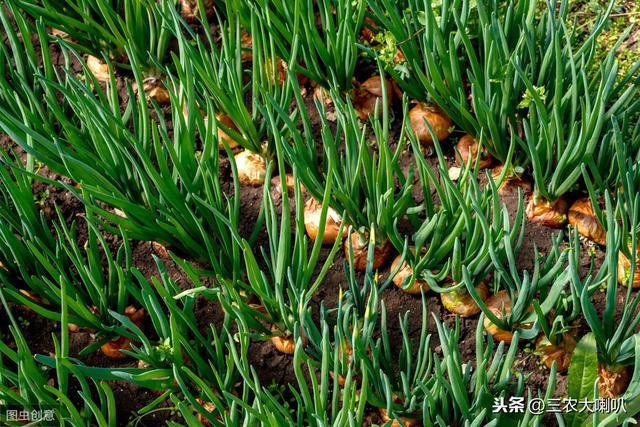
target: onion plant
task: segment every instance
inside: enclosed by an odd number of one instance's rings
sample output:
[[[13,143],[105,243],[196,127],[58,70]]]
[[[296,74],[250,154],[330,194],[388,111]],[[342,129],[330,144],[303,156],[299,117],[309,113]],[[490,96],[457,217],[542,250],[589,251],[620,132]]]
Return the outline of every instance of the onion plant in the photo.
[[[554,308],[568,283],[569,271],[567,264],[568,251],[561,249],[562,236],[561,232],[552,240],[552,246],[544,257],[534,245],[535,258],[532,272],[522,271],[517,267],[513,247],[507,235],[503,239],[503,247],[506,256],[504,260],[498,255],[495,243],[490,244],[489,251],[495,270],[493,284],[494,295],[485,300],[479,295],[467,267],[463,269],[464,282],[468,291],[485,316],[484,326],[497,340],[511,342],[516,330],[522,339],[531,340],[537,336],[540,329],[533,306],[534,301],[538,301],[538,313],[545,316]]]
[[[334,0],[297,0],[292,2],[285,0],[250,0],[248,11],[258,16],[265,29],[273,35],[273,42],[277,55],[292,64],[293,71],[300,73],[316,83],[328,89],[334,86],[343,91],[351,88],[359,52],[358,51],[357,40],[363,23],[366,6],[366,1]],[[320,19],[320,26],[316,21],[316,12]]]
[[[410,134],[411,142],[422,189],[425,198],[419,208],[411,211],[408,216],[413,225],[414,232],[408,241],[413,250],[407,251],[403,262],[405,266],[401,273],[394,279],[397,285],[408,292],[419,293],[420,288],[432,289],[443,294],[443,300],[464,287],[463,266],[467,269],[469,279],[473,286],[481,285],[494,268],[489,249],[492,245],[496,256],[500,260],[506,258],[506,242],[517,253],[524,235],[524,212],[522,196],[519,192],[517,209],[512,220],[506,206],[501,204],[495,183],[489,178],[485,187],[481,189],[474,175],[471,162],[464,166],[455,182],[451,179],[445,158],[438,143],[435,144],[438,161],[437,171],[433,169],[426,160],[416,139]],[[402,250],[403,243],[400,235],[396,229],[392,241],[398,250]],[[437,195],[437,203],[432,200],[432,192]]]
[[[53,221],[48,221],[39,209],[31,188],[32,178],[15,164],[11,164],[12,172],[0,166],[2,181],[0,185],[0,236],[0,281],[7,296],[46,318],[57,320],[63,297],[68,299],[67,306],[69,323],[81,327],[85,327],[104,332],[111,330],[113,323],[108,315],[108,309],[124,312],[130,298],[123,284],[129,277],[128,270],[131,264],[131,251],[125,235],[120,235],[124,240],[114,255],[106,238],[99,232],[90,216],[86,218],[87,235],[86,242],[79,241],[78,226],[74,220],[69,226],[57,206]]]
[[[9,2],[20,8],[35,19],[41,19],[47,27],[55,29],[63,33],[59,36],[80,52],[92,55],[102,59],[103,55],[107,58],[113,59],[119,66],[130,67],[126,49],[137,58],[147,77],[153,76],[158,77],[158,65],[167,59],[168,46],[171,40],[170,34],[163,21],[163,14],[167,14],[170,9],[175,9],[175,2],[163,0],[159,1],[143,0],[112,0],[104,2],[96,2],[85,0],[62,1],[58,0],[10,0]]]
[[[4,339],[0,341],[0,392],[2,404],[5,409],[28,410],[30,414],[34,410],[44,418],[47,410],[53,411],[53,419],[44,422],[68,423],[79,426],[97,425],[103,427],[114,425],[116,421],[116,405],[114,393],[106,382],[94,380],[90,381],[68,362],[69,342],[68,332],[63,328],[59,339],[55,336],[51,370],[36,361],[5,298],[4,290],[0,287],[0,298],[4,312],[9,320],[9,332],[16,348],[11,347]],[[78,392],[82,404],[78,407],[70,397],[70,382],[71,378],[79,384]],[[59,321],[65,321],[67,307],[63,304]],[[50,384],[51,378],[55,383]]]
[[[179,57],[174,57],[176,72],[174,86],[178,88],[180,100],[187,112],[204,108],[211,102],[217,118],[224,116],[231,121],[216,119],[216,126],[236,144],[270,159],[275,155],[273,139],[269,137],[269,115],[278,122],[277,115],[268,113],[273,110],[271,99],[283,110],[288,110],[293,98],[291,87],[286,79],[286,66],[276,54],[272,33],[252,14],[250,22],[250,44],[248,52],[237,12],[227,9],[228,19],[224,25],[229,27],[221,31],[219,44],[208,31],[205,40],[198,35],[173,11],[168,23],[178,42]],[[251,67],[246,67],[245,56],[249,53],[251,58]],[[184,86],[195,87],[195,91],[183,92]],[[213,122],[213,115],[207,115],[207,121]],[[214,126],[210,123],[208,132],[213,133]],[[250,84],[246,83],[250,75]]]
[[[311,314],[308,304],[322,282],[330,266],[339,247],[340,241],[336,241],[324,262],[319,263],[322,241],[318,238],[310,248],[304,229],[302,194],[297,180],[294,188],[295,206],[295,222],[292,222],[287,188],[283,172],[281,176],[280,189],[282,196],[281,210],[282,214],[278,215],[270,189],[269,181],[271,165],[269,165],[263,196],[263,204],[268,246],[261,249],[264,268],[259,262],[257,255],[249,242],[240,238],[235,230],[230,230],[234,237],[240,241],[246,269],[246,276],[236,281],[221,279],[226,295],[223,304],[228,312],[241,312],[247,321],[248,327],[264,336],[272,336],[277,349],[286,353],[293,353],[293,343],[301,336],[305,340],[317,337],[318,332],[304,329]],[[333,181],[330,177],[322,201],[321,227],[324,227]],[[278,161],[280,171],[284,170],[284,157],[278,148]],[[251,303],[250,297],[256,298],[256,304]],[[299,172],[294,166],[294,178]],[[319,266],[319,274],[313,276]],[[271,325],[271,329],[265,326],[265,322]],[[243,297],[242,293],[246,294],[249,298]]]
[[[329,124],[324,113],[324,105],[316,100],[321,120],[321,137],[314,136],[313,127],[301,95],[295,90],[302,125],[302,129],[280,109],[280,116],[285,119],[286,131],[278,141],[282,146],[288,163],[297,167],[299,178],[310,196],[317,200],[322,199],[328,180],[332,178],[332,190],[330,194],[329,204],[337,212],[344,215],[343,220],[359,235],[364,236],[362,246],[366,246],[368,242],[367,233],[372,233],[382,247],[393,232],[394,225],[413,203],[411,193],[413,178],[413,167],[405,177],[400,167],[399,158],[407,143],[402,134],[398,139],[394,150],[390,141],[390,116],[386,99],[386,91],[383,90],[382,102],[378,105],[382,110],[381,120],[374,115],[368,124],[362,125],[350,100],[343,101],[334,89],[331,94],[336,114],[335,131]],[[372,141],[369,140],[369,126],[372,132]],[[395,184],[399,180],[399,189]]]
[[[574,189],[582,174],[581,168],[586,160],[598,156],[598,151],[612,152],[605,143],[611,141],[611,120],[623,114],[632,114],[631,109],[638,109],[638,103],[633,100],[640,89],[640,82],[629,86],[616,81],[617,73],[616,51],[624,39],[618,41],[594,75],[588,75],[585,68],[592,60],[593,49],[589,49],[590,43],[575,48],[564,22],[557,22],[553,29],[545,57],[548,61],[547,78],[540,76],[532,78],[528,70],[517,63],[516,68],[518,75],[524,82],[531,98],[524,124],[524,138],[515,137],[531,159],[534,181],[534,197],[530,205],[534,211],[528,213],[530,219],[543,219],[547,210],[552,216],[544,222],[553,225],[562,225],[566,218],[561,205],[563,196]]]
[[[25,126],[20,117],[5,108],[0,108],[0,125],[22,148],[51,169],[68,177],[79,184],[80,190],[67,185],[67,189],[81,198],[91,212],[101,217],[100,224],[109,231],[125,230],[130,238],[157,242],[197,259],[210,262],[216,270],[231,275],[234,256],[219,256],[239,250],[228,234],[227,225],[212,212],[221,212],[235,224],[239,219],[239,189],[233,163],[235,190],[231,197],[225,196],[221,188],[219,172],[219,153],[212,134],[206,134],[202,116],[191,110],[186,118],[177,102],[171,105],[172,132],[167,128],[169,120],[160,110],[149,111],[145,99],[133,97],[128,85],[128,99],[119,97],[114,80],[104,89],[76,78],[68,69],[60,84],[43,78],[43,84],[51,88],[45,99],[61,130],[53,133],[34,127]],[[203,135],[201,148],[196,145],[197,133]],[[71,115],[65,113],[66,106],[73,111]],[[137,81],[143,80],[135,71]],[[191,87],[185,90],[193,92],[195,88]],[[210,104],[206,110],[211,113]]]
[[[620,223],[622,211],[614,206],[610,194],[606,194],[607,250],[605,261],[602,267],[606,272],[605,278],[606,286],[604,311],[598,312],[587,285],[592,278],[588,276],[580,286],[574,286],[574,291],[580,292],[579,296],[586,323],[594,335],[599,371],[600,382],[604,383],[603,388],[599,384],[600,395],[618,395],[625,391],[629,377],[628,366],[633,360],[635,348],[634,339],[640,319],[637,309],[640,300],[640,296],[632,291],[637,259],[637,252],[632,250],[629,255],[631,274],[623,278],[623,282],[627,287],[619,298],[619,274],[618,259],[623,246],[625,245],[628,234],[623,233],[624,229]],[[628,214],[632,218],[631,230],[637,230],[640,208],[640,198],[637,194],[633,196],[633,205],[626,207],[632,211]],[[638,232],[632,232],[630,237],[633,247],[637,244]],[[622,307],[622,312],[618,315],[618,307]]]

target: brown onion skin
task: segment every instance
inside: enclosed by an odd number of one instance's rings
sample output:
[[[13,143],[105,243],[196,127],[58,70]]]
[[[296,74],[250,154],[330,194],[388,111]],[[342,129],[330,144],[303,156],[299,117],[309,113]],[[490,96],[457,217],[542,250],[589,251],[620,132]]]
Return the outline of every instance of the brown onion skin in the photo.
[[[536,341],[536,353],[538,353],[541,361],[547,368],[551,369],[553,362],[556,361],[556,369],[558,373],[563,373],[568,370],[571,360],[573,352],[576,346],[576,342],[573,336],[566,332],[562,337],[562,342],[557,345],[551,343],[544,334],[540,335]]]
[[[376,108],[376,104],[379,104],[378,109],[378,117],[382,116],[383,110],[383,104],[382,106],[383,96],[382,79],[378,76],[372,76],[361,84],[353,91],[353,104],[361,120],[366,120],[370,116],[375,114]],[[393,90],[391,82],[385,79],[385,87],[387,106],[390,106],[393,99]]]
[[[148,101],[154,100],[160,105],[166,105],[170,104],[170,95],[168,91],[165,87],[163,83],[159,78],[152,77],[146,78],[143,82],[143,88],[144,94]],[[134,83],[133,88],[135,93],[139,92],[137,84]]]
[[[618,282],[622,285],[628,285],[631,266],[631,262],[629,258],[621,251],[618,254],[618,262],[617,266],[618,270]],[[636,250],[636,264],[633,278],[631,282],[632,288],[640,288],[640,250]]]
[[[367,265],[367,261],[369,240],[368,236],[364,236],[357,232],[352,232],[350,239],[345,240],[344,246],[346,259],[349,259],[349,242],[350,240],[353,248],[353,262],[354,268],[358,271],[366,271]],[[390,255],[393,247],[387,239],[384,243],[376,243],[374,249],[374,253],[372,269],[375,270],[381,267]]]
[[[519,175],[512,174],[510,175],[506,175],[503,181],[498,188],[498,194],[501,196],[505,196],[512,193],[517,195],[518,189],[521,189],[525,196],[531,193],[533,189],[531,183],[529,182]],[[503,165],[500,165],[493,168],[491,172],[492,179],[496,182],[502,173]]]
[[[474,137],[466,133],[459,141],[456,145],[457,151],[455,155],[457,163],[461,167],[465,167],[471,156],[471,165],[474,166],[479,154],[480,158],[478,160],[478,168],[483,169],[491,167],[493,160],[484,147],[480,153],[478,153],[478,145]]]
[[[292,334],[288,336],[274,336],[270,339],[276,349],[280,352],[284,354],[293,355],[295,352],[295,347],[296,343],[293,335]],[[307,337],[301,334],[303,348],[307,345],[308,341]],[[271,329],[274,332],[278,331],[278,327],[274,324]]]
[[[188,22],[192,22],[198,19],[200,15],[198,9],[198,0],[180,0],[181,10],[181,14],[184,19]],[[214,13],[215,0],[203,0],[203,4],[205,9],[205,14],[207,18],[212,18]]]
[[[511,301],[508,294],[505,290],[501,290],[486,300],[485,303],[491,312],[500,319],[502,319],[502,310],[504,306],[504,311],[507,316],[511,313]],[[496,341],[503,341],[506,343],[511,343],[513,338],[513,332],[501,329],[496,325],[487,317],[484,318],[484,327],[487,332],[493,336]],[[519,325],[524,328],[530,328],[534,325],[526,324],[527,325]],[[533,310],[530,306],[528,310]]]
[[[134,341],[132,339],[122,336],[120,336],[113,340],[110,340],[101,346],[102,353],[106,356],[113,359],[123,359],[128,356],[119,350],[131,350],[131,345]],[[128,306],[125,310],[125,314],[135,325],[142,329],[142,321],[146,314],[144,308],[138,309],[132,306]]]
[[[394,417],[393,419],[388,416],[386,408],[379,408],[380,417],[381,417],[384,423],[391,422],[390,427],[414,427],[418,426],[422,424],[421,418],[416,418],[400,417],[402,423],[399,423]]]
[[[606,233],[596,216],[592,203],[589,197],[585,197],[575,201],[568,210],[568,221],[570,225],[577,229],[579,234],[587,238],[600,245],[606,245]]]
[[[86,60],[87,66],[94,76],[99,82],[105,83],[110,81],[110,77],[109,68],[105,62],[94,56],[88,55]]]
[[[412,285],[408,288],[403,288],[403,282],[413,274],[412,268],[405,262],[403,262],[401,267],[394,277],[393,279],[393,283],[404,292],[413,295],[420,295],[423,289],[426,293],[430,289],[426,281],[421,279],[415,279]],[[395,271],[399,264],[402,256],[398,255],[393,262],[390,269],[391,272]],[[415,248],[410,248],[410,250],[415,251]]]
[[[561,197],[556,201],[552,203],[542,200],[536,202],[534,197],[532,197],[527,204],[526,211],[527,219],[532,223],[537,223],[552,228],[561,228],[565,226],[567,222],[568,204],[565,198]]]
[[[409,111],[409,116],[411,127],[419,142],[424,145],[430,145],[434,142],[431,133],[424,121],[429,123],[439,141],[446,139],[450,134],[453,123],[449,117],[440,109],[437,106],[424,103],[419,103]]]
[[[218,148],[223,150],[226,148],[224,143],[226,142],[230,149],[235,149],[240,145],[232,138],[219,126],[217,126],[218,142]],[[217,122],[230,129],[236,132],[239,132],[239,130],[235,124],[228,115],[220,113],[215,115]]]
[[[319,202],[312,198],[310,198],[305,204],[304,211],[305,229],[311,240],[315,241],[318,235],[320,217],[322,206]],[[329,207],[326,219],[324,233],[322,237],[323,244],[333,244],[338,238],[343,239],[346,235],[347,231],[345,226],[343,229],[342,235],[339,236],[340,226],[340,222],[335,221],[338,214]]]
[[[630,376],[629,367],[625,366],[607,367],[602,364],[598,364],[598,394],[599,398],[608,399],[617,397],[623,394],[626,390],[630,381]]]
[[[443,305],[447,310],[462,317],[469,317],[479,314],[481,310],[471,295],[465,289],[448,292],[444,292],[440,294]],[[487,286],[483,281],[474,288],[482,300],[484,300],[488,297],[489,291]]]

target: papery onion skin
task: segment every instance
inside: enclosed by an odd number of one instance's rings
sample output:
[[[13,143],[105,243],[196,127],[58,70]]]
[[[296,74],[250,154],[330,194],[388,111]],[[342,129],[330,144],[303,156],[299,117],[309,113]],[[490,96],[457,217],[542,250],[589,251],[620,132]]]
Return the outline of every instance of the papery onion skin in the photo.
[[[295,349],[296,343],[293,334],[286,336],[274,336],[270,339],[276,349],[280,352],[284,354],[292,355],[295,353]],[[307,346],[308,340],[307,336],[301,335],[303,348]],[[276,325],[272,325],[272,331],[279,331]]]
[[[411,277],[413,273],[412,268],[407,263],[403,261],[402,265],[394,277],[393,282],[398,288],[407,293],[413,295],[420,295],[423,289],[426,293],[430,289],[427,282],[425,280],[416,278],[411,286],[405,289],[403,285],[406,279]],[[398,255],[394,260],[389,271],[394,272],[398,267],[402,256]],[[415,251],[415,248],[410,248],[411,252]]]
[[[538,353],[540,359],[547,368],[551,369],[553,362],[556,361],[556,368],[558,373],[563,373],[568,370],[571,360],[573,352],[576,346],[576,342],[573,336],[566,332],[562,337],[562,341],[556,345],[551,343],[544,334],[540,335],[536,341],[536,353]]]
[[[266,162],[261,156],[248,150],[245,150],[235,155],[235,160],[237,168],[238,178],[241,184],[256,186],[263,186],[266,175]]]
[[[350,240],[353,248],[353,262],[354,268],[358,271],[366,271],[368,251],[369,239],[368,235],[364,235],[358,232],[352,232],[350,239],[345,240],[344,246],[345,252],[345,257],[349,260],[349,242]],[[391,253],[393,247],[389,241],[387,240],[381,243],[376,242],[374,248],[374,252],[372,268],[374,270],[378,269],[387,259]]]
[[[545,200],[536,201],[534,196],[529,201],[526,207],[526,211],[527,219],[532,223],[537,223],[552,228],[561,228],[565,226],[567,222],[568,204],[565,198],[561,197],[556,201],[552,203]]]
[[[465,167],[471,156],[471,165],[474,166],[479,154],[478,166],[480,170],[491,167],[493,160],[484,147],[482,149],[480,153],[478,153],[478,145],[476,139],[472,136],[466,133],[459,141],[456,145],[457,151],[455,155],[458,166]]]
[[[618,282],[622,285],[629,285],[629,279],[631,266],[631,262],[629,258],[621,251],[618,254],[618,262],[617,266],[618,270]],[[632,288],[640,288],[640,250],[636,250],[636,264],[633,279],[631,280],[631,284]]]
[[[200,15],[198,12],[198,0],[180,0],[181,10],[181,16],[188,22],[192,22],[198,19]],[[209,18],[213,17],[214,12],[215,0],[203,0],[203,5],[205,9],[205,16]]]
[[[106,356],[113,359],[123,359],[128,356],[119,350],[131,350],[132,339],[122,336],[120,336],[113,340],[110,340],[101,346],[102,353]],[[142,321],[146,314],[146,312],[143,308],[137,309],[132,306],[127,306],[124,313],[133,323],[140,328],[142,328]]]
[[[385,423],[391,422],[391,427],[415,427],[421,425],[422,422],[421,418],[417,418],[399,417],[403,423],[401,425],[397,419],[393,418],[393,419],[388,416],[386,408],[379,408],[380,416]]]
[[[373,76],[366,80],[353,91],[353,104],[361,120],[366,120],[370,116],[375,114],[376,110],[376,106],[378,103],[378,117],[382,116],[383,110],[383,104],[382,106],[383,96],[382,79],[378,76]],[[385,86],[387,106],[391,105],[393,98],[393,90],[392,85],[389,81],[385,79]]]
[[[235,149],[240,145],[232,138],[219,126],[217,126],[218,142],[218,148],[223,150],[226,148],[224,143],[226,142],[230,149]],[[219,113],[215,117],[217,122],[236,132],[240,132],[237,127],[228,115]]]
[[[434,142],[431,133],[425,122],[429,123],[439,141],[446,139],[450,134],[453,123],[449,117],[442,110],[436,106],[420,102],[409,111],[409,117],[412,130],[421,144],[426,145],[430,145]]]
[[[509,295],[506,290],[501,290],[486,300],[485,303],[491,312],[499,319],[503,319],[503,308],[505,316],[510,316],[512,305]],[[493,336],[496,341],[503,341],[506,343],[511,343],[513,336],[513,332],[501,329],[496,325],[486,316],[483,324],[486,331]],[[530,328],[534,325],[525,324],[527,325],[519,325],[524,328]],[[533,308],[529,307],[529,311]]]
[[[473,298],[466,290],[466,288],[460,289],[448,292],[442,292],[440,295],[443,306],[449,311],[462,317],[469,317],[480,313],[481,310]],[[474,287],[481,299],[484,300],[488,297],[489,291],[487,286],[483,281]]]
[[[149,77],[144,79],[143,84],[143,91],[147,101],[155,100],[159,105],[168,105],[170,102],[170,95],[168,91],[165,87],[161,79],[154,77]],[[139,94],[139,90],[137,85],[134,81],[133,87],[134,93]]]
[[[305,203],[304,212],[304,222],[306,231],[311,240],[315,241],[318,235],[322,205],[312,197]],[[342,219],[338,213],[329,206],[327,213],[324,232],[322,239],[323,244],[332,244],[339,238],[341,239],[345,237],[347,233],[346,227],[344,228],[341,236],[339,236],[340,227]]]
[[[609,399],[617,397],[623,394],[626,390],[630,381],[629,367],[625,366],[606,367],[602,364],[598,364],[598,396],[602,399]]]
[[[99,82],[105,83],[110,81],[110,76],[108,64],[96,57],[91,55],[88,55],[86,60],[87,66],[92,73]]]
[[[514,174],[510,174],[505,176],[504,179],[498,188],[498,194],[501,196],[505,196],[511,193],[517,193],[520,188],[525,195],[532,192],[532,184],[520,176]],[[491,171],[492,178],[496,183],[502,173],[504,166],[500,165],[493,168]]]
[[[587,238],[600,245],[606,245],[606,233],[596,216],[590,197],[586,197],[577,200],[570,206],[568,213],[568,221],[570,225],[577,229],[579,234]]]

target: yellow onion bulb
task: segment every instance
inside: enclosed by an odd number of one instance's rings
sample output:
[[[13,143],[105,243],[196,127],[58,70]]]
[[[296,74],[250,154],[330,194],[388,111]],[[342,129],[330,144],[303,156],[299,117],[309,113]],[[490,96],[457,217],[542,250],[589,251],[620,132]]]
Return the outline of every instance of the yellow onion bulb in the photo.
[[[621,251],[618,254],[618,282],[623,285],[629,285],[629,278],[631,271],[631,262],[629,258]],[[636,264],[632,281],[631,279],[631,284],[632,288],[640,288],[640,250],[636,250]]]
[[[421,294],[421,290],[427,291],[430,289],[427,282],[422,279],[415,278],[413,284],[407,288],[403,287],[405,281],[412,277],[413,271],[411,267],[404,261],[402,265],[394,277],[393,282],[396,286],[408,294],[417,295]],[[391,264],[391,272],[395,271],[398,267],[402,256],[398,255]],[[410,249],[413,253],[416,249],[411,247]]]
[[[598,392],[599,398],[605,399],[609,399],[617,397],[623,394],[626,390],[630,381],[630,377],[629,368],[626,366],[619,366],[607,367],[602,364],[598,364]]]
[[[96,57],[88,54],[86,61],[87,66],[92,73],[99,82],[106,82],[110,81],[110,76],[108,64]]]
[[[237,168],[238,176],[240,183],[253,186],[259,186],[264,184],[266,173],[266,163],[263,157],[257,154],[247,150],[244,150],[234,156]]]
[[[419,418],[399,417],[402,422],[403,423],[399,423],[397,419],[393,418],[393,419],[388,416],[386,408],[379,408],[380,416],[385,423],[391,422],[390,427],[414,427],[418,426],[422,424],[422,420],[423,419]]]
[[[517,193],[518,189],[522,189],[523,193],[528,195],[532,190],[532,184],[520,176],[515,174],[506,174],[498,189],[498,195],[504,196],[513,193]],[[503,170],[503,164],[495,167],[491,171],[492,180],[497,183]]]
[[[471,161],[472,166],[474,166],[477,158],[479,170],[480,169],[490,168],[493,159],[484,147],[478,153],[478,145],[476,139],[472,136],[466,133],[459,141],[456,145],[457,151],[455,156],[459,166],[463,167],[466,166],[467,162]]]
[[[428,145],[433,143],[432,135],[425,122],[429,123],[439,141],[446,139],[450,134],[453,123],[449,117],[437,106],[420,102],[409,111],[409,117],[412,130],[421,144]]]
[[[567,221],[568,204],[565,198],[561,197],[559,199],[552,203],[542,199],[537,201],[535,197],[531,197],[526,207],[526,212],[527,218],[530,222],[540,224],[552,228],[563,228]]]
[[[311,240],[315,241],[318,235],[320,224],[322,208],[322,204],[311,197],[305,204],[304,209],[304,222],[306,231]],[[341,239],[345,237],[347,232],[346,227],[343,230],[342,235],[339,235],[340,227],[342,221],[341,217],[333,208],[329,207],[327,212],[324,232],[322,236],[322,240],[323,244],[333,244],[338,238]]]
[[[378,76],[373,76],[368,79],[358,86],[353,92],[353,105],[357,112],[358,116],[361,120],[365,120],[376,112],[376,106],[378,103],[378,117],[380,117],[383,111],[383,94],[382,79]],[[384,80],[387,104],[388,107],[391,103],[393,98],[393,90],[392,85],[388,80]]]
[[[238,147],[239,144],[232,138],[219,126],[217,126],[218,142],[218,148],[224,150],[225,146],[224,143],[226,142],[230,149],[234,149]],[[239,132],[238,128],[228,115],[221,113],[214,115],[217,123],[221,124],[230,129],[236,132]],[[207,122],[206,118],[204,122]]]
[[[291,355],[295,353],[295,348],[296,342],[294,338],[293,333],[285,336],[274,336],[270,339],[276,349],[277,350],[282,353]],[[301,334],[302,344],[304,348],[308,344],[308,339],[305,335]],[[279,328],[274,324],[271,329],[275,332],[279,331]]]
[[[442,292],[440,295],[443,306],[449,311],[462,317],[469,317],[478,314],[481,310],[471,295],[466,290],[466,288],[462,288],[447,292]],[[489,291],[487,285],[483,282],[482,282],[475,286],[475,290],[483,301],[487,298]]]
[[[164,86],[162,80],[156,77],[148,77],[143,80],[143,91],[147,101],[155,100],[159,105],[166,105],[170,103],[170,95],[168,91]],[[134,81],[133,87],[134,93],[139,94],[139,90],[137,85]]]
[[[120,351],[123,350],[131,350],[132,339],[122,336],[120,336],[108,341],[100,347],[102,352],[105,356],[114,359],[123,359],[128,356]],[[131,321],[139,327],[142,328],[142,321],[146,314],[144,308],[138,309],[132,306],[127,306],[124,313]]]
[[[540,335],[536,342],[536,352],[542,362],[547,368],[551,369],[554,361],[556,362],[556,368],[558,373],[562,373],[568,370],[571,360],[573,352],[576,346],[576,342],[573,336],[568,333],[562,334],[562,341],[558,344],[552,344],[544,334]]]
[[[501,290],[489,298],[485,301],[487,308],[499,319],[503,319],[503,311],[505,316],[509,316],[511,312],[512,307],[510,298],[506,290]],[[496,341],[503,341],[507,343],[511,343],[513,336],[513,332],[501,329],[496,325],[487,317],[484,318],[484,327],[487,332],[493,336]],[[517,326],[525,328],[531,328],[533,324],[525,324]],[[530,306],[529,310],[533,309]]]
[[[353,253],[353,262],[354,268],[358,271],[365,271],[367,267],[367,262],[369,241],[369,237],[368,233],[352,232],[349,240],[345,240],[344,246],[346,259],[349,259],[349,241],[351,242]],[[385,240],[386,241],[375,243],[372,269],[375,270],[379,268],[387,259],[391,253],[393,247],[389,241]]]
[[[606,245],[606,233],[596,216],[592,203],[589,197],[585,197],[577,200],[570,206],[568,213],[568,221],[570,225],[577,229],[579,234],[587,238],[600,245]]]

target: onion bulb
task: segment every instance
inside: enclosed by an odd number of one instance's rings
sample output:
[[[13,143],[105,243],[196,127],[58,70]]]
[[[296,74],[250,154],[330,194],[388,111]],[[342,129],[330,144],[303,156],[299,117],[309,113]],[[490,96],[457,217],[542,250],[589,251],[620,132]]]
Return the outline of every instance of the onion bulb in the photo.
[[[242,47],[241,59],[244,63],[252,60],[252,36],[246,32],[243,31],[241,35],[241,49]]]
[[[419,411],[415,414],[417,418],[399,416],[402,423],[400,423],[394,418],[389,417],[386,408],[379,408],[379,412],[382,419],[385,423],[391,422],[391,427],[410,427],[417,426],[421,425],[421,412]],[[394,392],[392,395],[392,399],[394,403],[398,404],[403,403]]]
[[[488,298],[485,302],[489,310],[499,319],[503,319],[503,310],[505,316],[510,316],[512,305],[509,295],[505,290],[501,290],[494,295]],[[496,325],[487,317],[484,318],[484,329],[498,341],[503,341],[507,343],[511,343],[513,336],[513,332],[501,329]],[[533,325],[528,324],[520,326],[527,328],[529,328]]]
[[[344,244],[346,258],[349,259],[349,242],[350,240],[353,250],[353,264],[355,269],[359,271],[365,271],[367,267],[367,261],[369,241],[369,233],[354,232],[351,235],[350,239],[346,240]],[[372,270],[377,270],[387,259],[391,252],[393,247],[389,241],[387,240],[381,242],[375,241]]]
[[[618,255],[618,282],[623,285],[629,285],[629,278],[631,271],[631,262],[629,258],[621,251],[620,251]],[[631,282],[632,288],[640,288],[640,249],[636,249],[636,264],[634,272],[634,276]]]
[[[1,260],[0,262],[0,270],[2,270],[6,272],[8,272],[8,270],[2,262]]]
[[[542,199],[536,201],[536,197],[532,197],[529,201],[526,207],[527,219],[533,223],[538,223],[553,228],[561,228],[567,223],[568,202],[562,197],[552,203],[546,200]]]
[[[404,288],[403,286],[406,280],[412,276],[413,272],[412,268],[404,261],[393,279],[394,284],[408,294],[419,295],[422,290],[427,291],[430,289],[427,282],[423,279],[415,278],[413,283],[408,288]],[[398,267],[402,256],[398,255],[394,260],[391,266],[391,272],[395,271]],[[415,253],[415,248],[411,246],[410,250]]]
[[[240,145],[232,138],[219,126],[217,126],[218,142],[218,148],[224,150],[225,148],[225,141],[231,150],[235,149]],[[216,122],[223,125],[228,128],[236,132],[239,132],[238,128],[228,115],[221,113],[215,115]],[[205,117],[205,124],[207,124],[207,120]]]
[[[306,231],[311,240],[315,241],[318,235],[318,231],[320,226],[320,220],[322,208],[322,204],[311,197],[305,204],[304,211],[304,222]],[[324,232],[322,238],[323,244],[333,244],[338,238],[343,239],[346,235],[347,231],[345,227],[341,236],[338,235],[342,219],[341,217],[333,208],[329,207],[327,212]]]
[[[167,248],[164,244],[154,241],[155,242],[151,242],[151,245],[153,250],[160,258],[165,259],[169,259],[171,258],[169,252]]]
[[[539,356],[541,360],[547,368],[551,369],[553,362],[556,361],[556,368],[558,373],[562,373],[567,371],[570,364],[573,352],[576,346],[576,342],[573,336],[567,332],[562,335],[562,341],[558,344],[552,344],[547,337],[543,333],[536,341],[536,352]]]
[[[450,135],[452,126],[452,121],[440,108],[435,105],[420,102],[409,111],[409,117],[412,129],[420,143],[426,145],[433,144],[433,139],[431,133],[425,122],[429,123],[439,141],[442,141]]]
[[[378,109],[378,118],[383,114],[383,92],[382,79],[378,76],[372,76],[353,90],[353,105],[357,112],[358,116],[361,120],[365,120],[376,112],[376,105],[379,104]],[[392,84],[386,78],[384,82],[385,87],[387,106],[391,105],[393,94]]]
[[[622,395],[627,389],[630,379],[629,367],[625,366],[606,367],[600,363],[598,366],[598,397],[604,399],[610,399]]]
[[[575,228],[577,228],[579,234],[591,240],[600,245],[606,245],[606,233],[596,216],[592,203],[589,197],[585,197],[577,200],[570,206],[568,214],[568,222]]]
[[[196,398],[196,402],[202,406],[208,413],[211,413],[216,409],[215,405],[211,402],[207,402],[200,398]],[[205,417],[206,416],[199,412],[198,411],[197,418],[201,425],[207,427],[212,426],[211,422]],[[218,415],[217,419],[220,420],[220,418]]]
[[[455,156],[458,166],[465,167],[471,156],[471,163],[474,167],[477,158],[479,170],[480,169],[490,168],[493,159],[484,147],[482,149],[478,154],[478,145],[474,137],[466,133],[459,141],[456,145],[457,151]]]
[[[162,80],[156,77],[148,77],[143,80],[143,91],[146,97],[147,101],[155,100],[159,105],[166,105],[170,103],[170,95],[168,91],[164,86]],[[134,92],[138,94],[138,89],[137,84],[134,83],[133,88]]]
[[[532,184],[526,180],[521,176],[514,173],[507,173],[498,187],[498,195],[504,196],[513,193],[517,193],[518,189],[522,189],[523,193],[528,195],[532,190]],[[501,175],[504,167],[503,165],[495,166],[491,171],[491,175],[494,182],[497,182]]]
[[[113,359],[123,359],[127,357],[121,350],[131,350],[132,339],[122,336],[116,338],[107,342],[100,347],[104,355]],[[124,313],[130,320],[140,328],[142,328],[142,321],[146,314],[145,310],[143,308],[137,309],[132,306],[127,306]]]
[[[234,156],[237,168],[239,182],[247,185],[258,186],[264,184],[266,173],[266,163],[263,157],[257,154],[247,150],[244,150]]]
[[[99,82],[110,82],[110,74],[108,64],[96,57],[91,55],[88,55],[86,60],[87,66],[92,73]]]
[[[198,6],[198,0],[180,0],[181,10],[181,15],[186,21],[191,22],[195,20],[199,19]],[[205,10],[205,14],[207,18],[211,18],[214,14],[214,10],[215,0],[203,0],[203,5]]]
[[[290,196],[294,195],[295,189],[295,183],[294,178],[292,174],[285,174],[285,184]],[[271,183],[272,187],[278,194],[281,193],[281,179],[279,175],[277,175],[272,178]],[[302,183],[300,183],[300,189],[301,193],[305,193],[306,189]]]
[[[442,292],[440,295],[443,306],[449,311],[462,317],[469,317],[478,314],[481,310],[471,295],[466,290],[466,288],[462,288],[447,292]],[[488,288],[484,282],[481,282],[474,288],[483,301],[487,298],[489,292]]]
[[[293,334],[290,334],[282,336],[272,336],[271,341],[275,347],[278,351],[284,354],[288,354],[292,355],[295,351],[295,347],[296,343]],[[307,345],[308,339],[305,335],[301,334],[303,348]],[[275,333],[281,330],[274,324],[271,329]]]

